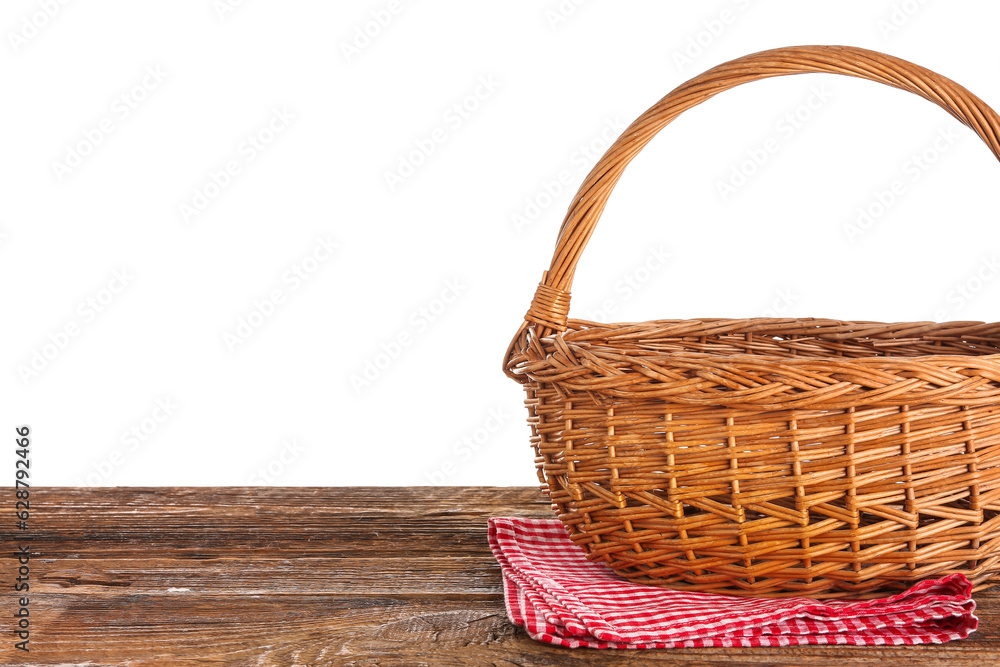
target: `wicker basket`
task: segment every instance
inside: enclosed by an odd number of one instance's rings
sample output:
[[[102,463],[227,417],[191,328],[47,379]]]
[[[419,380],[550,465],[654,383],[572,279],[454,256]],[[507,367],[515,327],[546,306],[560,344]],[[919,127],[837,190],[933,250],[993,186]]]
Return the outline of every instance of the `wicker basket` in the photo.
[[[764,51],[717,66],[672,91],[629,126],[590,172],[571,204],[561,229],[552,261],[504,358],[504,372],[524,385],[538,476],[556,511],[578,545],[628,579],[680,589],[743,595],[864,598],[906,587],[918,579],[960,571],[982,589],[1000,569],[1000,325],[979,322],[917,323],[848,322],[824,319],[704,319],[605,324],[568,318],[571,285],[577,264],[613,188],[629,161],[664,127],[686,109],[738,84],[764,78],[809,72],[848,74],[910,91],[937,104],[979,134],[1000,159],[1000,117],[980,99],[947,78],[895,57],[852,47],[812,46]]]

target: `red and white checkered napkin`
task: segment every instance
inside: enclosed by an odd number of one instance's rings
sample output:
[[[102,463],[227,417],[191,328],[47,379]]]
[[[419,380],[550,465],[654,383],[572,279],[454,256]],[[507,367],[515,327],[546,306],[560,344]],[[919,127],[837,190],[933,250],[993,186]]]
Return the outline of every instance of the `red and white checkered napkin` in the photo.
[[[507,612],[512,622],[526,629],[533,639],[561,646],[603,648],[742,647],[812,644],[893,645],[941,643],[966,637],[978,627],[970,581],[960,574],[922,581],[896,596],[868,601],[818,600],[806,598],[753,598],[681,591],[629,582],[601,563],[587,560],[583,551],[571,541],[561,522],[555,519],[491,518],[489,522],[489,544],[502,568]]]

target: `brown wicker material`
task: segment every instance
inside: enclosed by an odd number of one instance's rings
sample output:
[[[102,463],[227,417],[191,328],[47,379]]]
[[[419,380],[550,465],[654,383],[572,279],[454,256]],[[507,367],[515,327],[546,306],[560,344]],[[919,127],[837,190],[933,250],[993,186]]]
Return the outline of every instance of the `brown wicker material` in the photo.
[[[979,322],[917,323],[848,322],[824,319],[707,319],[605,324],[568,318],[571,285],[577,264],[613,188],[628,163],[656,133],[686,109],[738,84],[768,77],[811,72],[851,75],[907,90],[936,103],[974,130],[1000,158],[1000,117],[981,100],[947,78],[895,57],[852,47],[810,46],[760,52],[720,65],[676,88],[636,120],[612,145],[584,181],[563,221],[552,262],[504,359],[504,372],[524,385],[539,479],[576,543],[629,579],[681,589],[761,596],[870,597],[907,586],[918,579],[961,571],[982,589],[1000,569],[1000,325]]]

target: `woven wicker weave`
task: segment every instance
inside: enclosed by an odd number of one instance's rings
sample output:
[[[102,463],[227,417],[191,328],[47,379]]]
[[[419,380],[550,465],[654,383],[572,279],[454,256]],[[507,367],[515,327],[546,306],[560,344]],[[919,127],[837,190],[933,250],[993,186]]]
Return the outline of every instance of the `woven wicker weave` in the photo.
[[[1000,117],[982,101],[950,80],[911,63],[879,53],[850,47],[814,46],[769,50],[722,64],[676,88],[636,120],[607,151],[582,184],[562,224],[554,256],[504,360],[504,372],[524,385],[539,479],[576,543],[628,579],[680,589],[763,596],[870,597],[930,576],[961,571],[982,589],[1000,569],[1000,325],[979,322],[917,323],[850,322],[821,319],[715,319],[606,324],[567,318],[574,270],[612,190],[627,164],[659,131],[685,110],[733,86],[762,78],[810,72],[852,75],[910,91],[936,103],[977,133],[1000,159]]]

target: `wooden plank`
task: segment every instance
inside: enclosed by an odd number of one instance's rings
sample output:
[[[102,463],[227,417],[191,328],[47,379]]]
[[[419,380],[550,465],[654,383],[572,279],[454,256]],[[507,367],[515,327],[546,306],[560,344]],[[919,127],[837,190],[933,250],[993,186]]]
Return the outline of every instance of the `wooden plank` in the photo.
[[[791,647],[780,649],[677,649],[654,651],[563,650],[533,641],[506,620],[498,568],[486,545],[485,517],[498,515],[553,516],[537,489],[445,488],[135,488],[117,488],[32,490],[32,637],[30,658],[13,650],[10,595],[0,595],[0,664],[177,665],[558,665],[839,665],[990,664],[1000,659],[1000,594],[991,590],[976,594],[981,628],[967,640],[929,647]],[[3,533],[3,573],[9,582],[13,569],[9,533]]]
[[[171,509],[193,514],[206,513],[216,516],[227,516],[242,509],[257,516],[301,514],[305,510],[347,515],[360,511],[397,516],[424,515],[428,512],[476,516],[488,516],[499,507],[522,513],[529,506],[548,507],[547,502],[536,487],[294,487],[225,487],[37,487],[31,491],[42,495],[36,499],[47,507],[43,519],[73,513],[80,509],[99,510],[106,513],[138,515],[170,513]]]
[[[75,664],[118,664],[127,661],[129,665],[187,664],[264,665],[542,665],[636,665],[659,664],[690,665],[736,664],[855,665],[914,665],[926,660],[933,664],[970,664],[1000,655],[968,642],[956,642],[934,647],[788,647],[780,649],[678,649],[647,651],[566,650],[535,642],[508,624],[501,601],[483,602],[375,596],[369,598],[295,595],[275,597],[264,595],[245,596],[235,606],[233,596],[93,596],[55,595],[44,597],[38,613],[39,630],[31,658],[39,665],[65,661]]]
[[[204,559],[141,558],[38,559],[34,561],[40,573],[31,589],[39,594],[134,595],[162,595],[172,591],[197,595],[278,595],[310,593],[344,596],[399,595],[450,595],[463,598],[493,599],[503,595],[496,562],[491,556],[412,557],[272,558],[254,556]]]
[[[362,556],[372,553],[391,555],[463,556],[475,553],[490,555],[483,538],[487,517],[499,515],[552,516],[547,502],[535,488],[498,488],[474,491],[464,487],[417,487],[395,488],[347,487],[342,497],[332,489],[309,487],[225,487],[213,489],[211,497],[199,487],[173,489],[168,496],[154,488],[115,487],[78,492],[64,488],[32,491],[32,550],[50,557],[83,557],[93,554],[118,558],[141,557],[152,552],[169,552],[173,557],[202,558],[245,555],[249,551],[268,550],[276,554]]]

